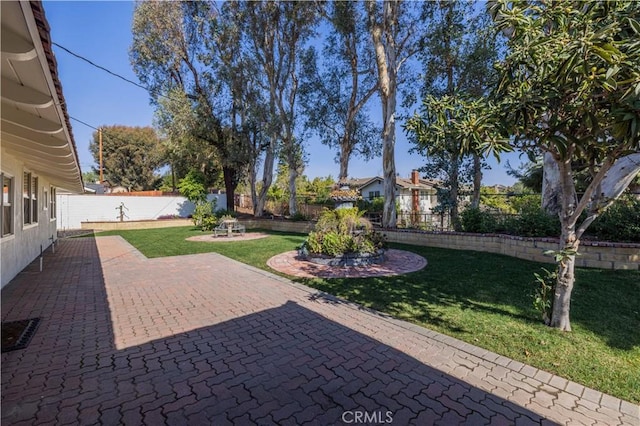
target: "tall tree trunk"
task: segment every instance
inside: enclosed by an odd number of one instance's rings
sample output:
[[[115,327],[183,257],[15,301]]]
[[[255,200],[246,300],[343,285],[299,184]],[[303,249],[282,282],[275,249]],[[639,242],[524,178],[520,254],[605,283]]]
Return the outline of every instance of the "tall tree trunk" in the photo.
[[[567,254],[558,264],[558,275],[552,305],[552,310],[550,326],[565,331],[571,331],[570,318],[569,314],[570,310],[570,304],[572,291],[575,280],[575,276],[574,272],[575,266],[575,254]],[[577,251],[579,244],[575,234],[575,227],[563,220],[560,244],[561,250],[568,250]]]
[[[252,205],[252,210],[255,216],[258,197],[256,189],[257,180],[256,163],[254,162],[250,165],[249,172],[249,179],[250,193]]]
[[[560,185],[561,180],[558,165],[552,154],[546,151],[543,156],[543,172],[541,208],[549,214],[554,215],[560,214],[561,209],[561,191],[562,189]]]
[[[457,154],[452,154],[451,158],[450,197],[450,227],[451,225],[455,231],[458,227],[458,206],[459,184],[458,174],[459,172],[459,164],[460,160]]]
[[[268,191],[272,183],[275,158],[275,149],[277,142],[277,135],[272,134],[270,142],[267,148],[263,168],[262,186],[259,192],[257,202],[254,209],[254,217],[263,217],[265,205]]]
[[[249,182],[253,213],[255,217],[255,215],[258,202],[258,196],[256,187],[257,183],[257,169],[259,153],[258,145],[259,145],[257,130],[253,130],[251,136],[253,138],[252,143],[253,151],[253,155],[251,155],[249,165],[248,163]]]
[[[225,186],[226,198],[226,202],[227,204],[226,209],[231,211],[235,211],[235,190],[237,186],[237,178],[236,180],[237,171],[235,168],[226,166],[223,169],[223,177]]]
[[[171,162],[171,174],[172,188],[172,192],[174,192],[174,194],[177,190],[176,179],[175,167],[173,162]]]
[[[395,124],[397,69],[397,54],[394,42],[383,43],[383,37],[392,41],[392,35],[388,33],[393,25],[397,24],[398,2],[389,0],[385,1],[383,5],[383,17],[384,25],[377,20],[376,13],[376,5],[374,0],[368,0],[367,5],[370,24],[370,29],[376,55],[376,61],[378,72],[379,89],[383,113],[383,129],[382,133],[383,145],[383,178],[384,202],[382,222],[382,226],[386,228],[396,228],[397,222],[395,203],[396,176],[395,159]]]
[[[298,174],[297,168],[290,167],[289,172],[289,215],[293,216],[297,214],[297,194],[296,181]],[[295,164],[295,160],[290,160],[291,164]]]
[[[569,315],[571,295],[575,279],[574,271],[575,265],[575,254],[579,247],[580,242],[576,235],[576,220],[574,213],[577,206],[577,199],[570,160],[556,161],[559,177],[561,194],[561,210],[559,215],[561,223],[561,233],[559,245],[561,259],[558,263],[558,275],[553,300],[550,326],[565,331],[571,331],[570,319]]]
[[[344,134],[341,141],[340,165],[340,169],[338,177],[338,182],[342,182],[347,180],[348,176],[348,170],[349,162],[352,150],[352,146],[349,140],[348,132],[345,132],[345,136]]]
[[[471,207],[478,208],[480,203],[480,196],[482,176],[482,169],[481,158],[479,154],[474,152],[473,155],[473,170],[474,174],[473,183],[473,192],[471,204]]]

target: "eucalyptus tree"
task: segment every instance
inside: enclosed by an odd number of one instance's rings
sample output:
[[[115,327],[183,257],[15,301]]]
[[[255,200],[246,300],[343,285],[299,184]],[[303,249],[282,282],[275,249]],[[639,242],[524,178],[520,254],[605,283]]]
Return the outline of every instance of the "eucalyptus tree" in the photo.
[[[426,120],[431,122],[434,117],[441,117],[440,125],[447,126],[447,121],[452,127],[451,131],[437,134],[427,132],[420,135],[416,141],[417,150],[426,155],[427,161],[426,169],[428,177],[436,177],[434,173],[442,174],[446,183],[452,222],[457,224],[459,194],[462,176],[472,175],[473,185],[472,206],[477,207],[479,203],[482,172],[485,163],[479,144],[464,145],[466,130],[460,136],[456,113],[466,114],[461,108],[474,108],[472,115],[485,118],[491,109],[477,110],[488,103],[480,99],[487,95],[495,78],[493,63],[497,58],[496,37],[490,33],[490,22],[486,13],[477,14],[473,3],[460,0],[440,0],[428,3],[422,14],[430,29],[424,39],[424,47],[418,55],[423,65],[422,84],[423,105],[422,110]],[[482,130],[476,127],[475,134],[481,138],[491,139],[497,137],[485,119]],[[441,116],[428,112],[432,108],[445,114]],[[472,156],[473,162],[464,161],[467,156]],[[472,170],[466,170],[470,165]]]
[[[419,25],[421,21],[414,3],[397,0],[385,0],[381,2],[374,0],[365,0],[365,5],[367,12],[367,22],[375,54],[378,83],[378,90],[382,107],[383,126],[382,131],[382,147],[384,203],[382,221],[383,227],[396,227],[395,193],[396,183],[395,148],[395,120],[397,104],[397,97],[400,71],[409,58],[415,54],[419,47]]]
[[[234,192],[238,182],[239,174],[247,160],[246,151],[242,141],[230,128],[229,112],[222,109],[219,100],[223,93],[223,80],[217,76],[220,70],[218,66],[219,51],[212,50],[212,44],[207,42],[208,28],[217,24],[218,13],[213,3],[203,2],[139,2],[134,10],[133,29],[133,41],[130,51],[131,62],[139,80],[149,88],[153,103],[157,104],[170,93],[177,95],[180,91],[190,102],[192,110],[180,109],[181,113],[192,115],[192,119],[176,120],[194,125],[188,128],[181,127],[170,132],[184,135],[177,141],[197,139],[215,149],[217,160],[223,173],[228,207],[234,205]],[[166,126],[179,126],[174,120],[164,120]]]
[[[544,153],[545,165],[555,170],[555,177],[549,181],[557,199],[555,210],[561,221],[561,235],[556,253],[557,275],[548,325],[567,331],[572,330],[569,316],[571,295],[575,280],[574,269],[581,238],[587,228],[626,188],[640,169],[640,22],[640,3],[628,1],[579,1],[551,2],[502,0],[487,3],[498,30],[508,36],[508,54],[499,67],[500,79],[494,95],[500,102],[503,125],[516,137],[516,144],[525,150],[536,150]],[[583,194],[578,198],[573,163],[579,160],[590,172],[590,181]]]
[[[369,160],[380,154],[379,130],[375,128],[368,115],[366,105],[377,89],[378,85],[375,73],[375,63],[366,27],[365,12],[360,2],[333,1],[321,9],[323,17],[329,25],[330,31],[325,40],[320,64],[316,50],[310,47],[303,61],[302,81],[300,86],[302,113],[306,117],[305,127],[318,134],[322,143],[332,148],[338,148],[339,171],[338,181],[347,180],[350,158],[355,154]]]
[[[195,170],[204,178],[204,184],[208,187],[218,185],[220,181],[221,170],[217,149],[205,140],[196,136],[196,128],[201,125],[195,112],[198,103],[189,97],[179,88],[169,89],[166,95],[158,97],[154,118],[154,125],[161,134],[168,161],[172,169],[172,174],[179,179],[185,177],[190,171]]]
[[[254,211],[256,217],[263,214],[267,194],[273,180],[274,165],[277,154],[285,158],[289,167],[289,214],[296,214],[296,181],[298,170],[302,168],[299,141],[294,135],[296,124],[296,107],[299,79],[299,63],[304,43],[312,36],[317,18],[317,9],[312,2],[262,0],[251,2],[233,2],[238,14],[242,17],[244,38],[248,55],[255,64],[261,77],[257,82],[265,93],[269,140],[263,163],[263,176]]]

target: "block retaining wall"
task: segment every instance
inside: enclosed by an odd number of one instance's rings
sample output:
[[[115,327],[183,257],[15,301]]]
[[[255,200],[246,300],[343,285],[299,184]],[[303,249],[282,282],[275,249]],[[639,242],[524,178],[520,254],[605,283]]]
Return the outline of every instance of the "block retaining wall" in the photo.
[[[189,219],[165,219],[161,220],[146,220],[134,221],[112,222],[81,222],[81,229],[106,231],[109,230],[124,230],[143,229],[186,226],[193,226],[193,220]]]
[[[447,233],[401,230],[382,230],[389,242],[442,248],[488,252],[501,254],[523,259],[546,263],[554,263],[553,257],[544,255],[545,250],[558,250],[558,240],[547,238],[526,238],[507,235],[458,233],[452,232]],[[579,250],[580,254],[576,259],[577,267],[631,270],[640,270],[640,244],[582,241]],[[312,230],[315,224],[311,222],[293,222],[278,220],[242,220],[247,228],[260,228],[286,232],[307,233]]]
[[[432,247],[489,252],[545,263],[553,263],[553,257],[544,255],[545,250],[558,250],[558,240],[546,238],[528,238],[494,234],[444,233],[402,230],[382,230],[389,242]],[[640,244],[582,241],[580,247],[580,255],[576,260],[577,267],[630,270],[640,270]],[[122,222],[82,222],[82,229],[109,230],[155,228],[192,225],[194,223],[189,219],[136,221]],[[259,228],[283,232],[307,233],[314,229],[315,222],[294,222],[282,220],[258,219],[242,219],[241,223],[249,229]]]

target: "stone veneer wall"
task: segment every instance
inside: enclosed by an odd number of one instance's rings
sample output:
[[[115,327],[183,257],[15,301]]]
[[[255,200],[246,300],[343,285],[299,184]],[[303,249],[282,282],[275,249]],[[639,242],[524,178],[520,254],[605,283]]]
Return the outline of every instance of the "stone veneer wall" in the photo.
[[[407,230],[382,230],[389,242],[442,248],[488,252],[501,254],[523,259],[546,263],[554,263],[553,258],[543,254],[546,250],[558,250],[558,240],[548,238],[528,238],[505,235],[461,233],[443,233]],[[578,267],[613,269],[640,270],[640,244],[582,241],[576,263]],[[314,228],[314,222],[294,222],[279,220],[263,220],[241,220],[247,228],[260,228],[286,232],[307,233]]]

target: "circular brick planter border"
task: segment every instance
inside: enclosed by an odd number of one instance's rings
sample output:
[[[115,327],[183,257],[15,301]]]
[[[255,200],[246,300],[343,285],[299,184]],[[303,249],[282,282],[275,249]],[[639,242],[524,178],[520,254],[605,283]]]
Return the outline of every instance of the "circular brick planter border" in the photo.
[[[294,277],[311,278],[361,278],[370,277],[393,276],[400,275],[421,270],[428,264],[425,258],[414,253],[402,250],[390,249],[385,252],[385,260],[383,263],[364,266],[354,266],[334,267],[326,265],[322,265],[306,261],[299,257],[297,251],[291,251],[279,254],[271,258],[266,262],[268,266],[277,271]]]

